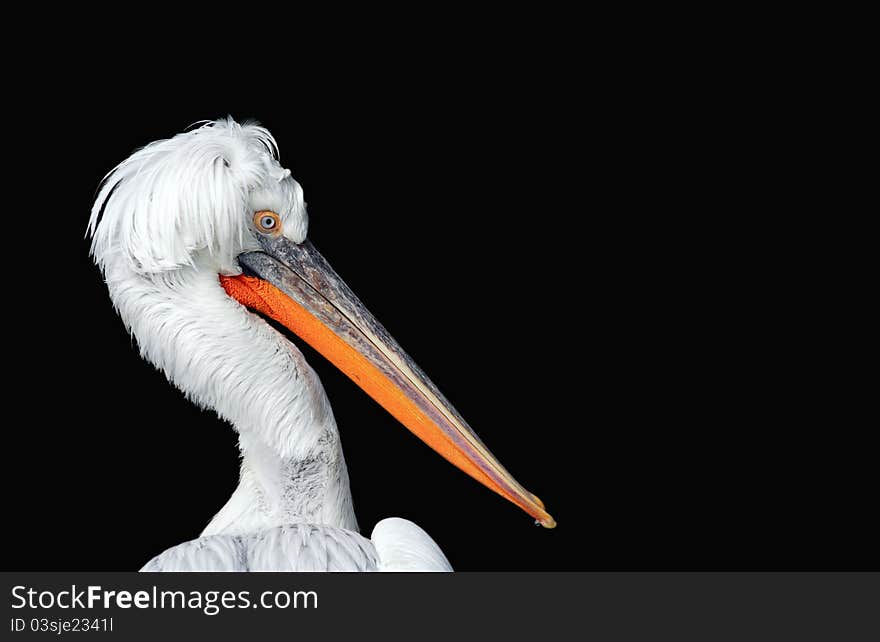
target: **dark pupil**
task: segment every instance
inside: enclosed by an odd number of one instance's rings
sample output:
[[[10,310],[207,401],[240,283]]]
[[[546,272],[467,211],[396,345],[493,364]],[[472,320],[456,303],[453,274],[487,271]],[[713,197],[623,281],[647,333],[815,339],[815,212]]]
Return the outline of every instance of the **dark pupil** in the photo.
[[[262,226],[265,228],[270,228],[274,227],[275,222],[273,218],[267,216],[262,219]]]

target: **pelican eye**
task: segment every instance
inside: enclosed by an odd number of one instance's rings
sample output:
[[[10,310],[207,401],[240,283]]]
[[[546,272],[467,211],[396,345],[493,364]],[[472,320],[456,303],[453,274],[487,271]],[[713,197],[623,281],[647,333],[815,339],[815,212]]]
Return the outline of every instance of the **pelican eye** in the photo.
[[[254,214],[254,224],[259,231],[267,233],[276,233],[280,231],[281,227],[281,221],[278,214],[269,210],[262,210],[264,211],[259,211]]]

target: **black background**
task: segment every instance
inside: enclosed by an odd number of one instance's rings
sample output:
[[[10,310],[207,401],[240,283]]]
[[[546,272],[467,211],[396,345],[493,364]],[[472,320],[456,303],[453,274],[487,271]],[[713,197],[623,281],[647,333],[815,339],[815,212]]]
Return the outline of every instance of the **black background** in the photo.
[[[622,75],[613,55],[583,63],[565,41],[540,50],[517,42],[457,58],[448,53],[318,56],[296,65],[262,64],[225,76],[181,63],[176,76],[154,67],[119,68],[98,78],[76,65],[20,74],[19,115],[8,124],[7,225],[18,228],[7,236],[7,367],[15,383],[7,399],[19,412],[5,426],[5,568],[28,570],[132,570],[169,546],[194,538],[235,489],[238,471],[235,434],[211,413],[198,411],[141,358],[112,309],[83,235],[100,177],[139,146],[181,131],[196,120],[226,116],[257,119],[272,131],[309,204],[311,239],[362,300],[446,394],[509,470],[543,501],[560,526],[549,532],[436,456],[318,355],[303,347],[326,387],[342,436],[359,523],[365,534],[383,517],[397,515],[416,521],[434,537],[457,570],[722,569],[877,569],[875,483],[862,424],[847,416],[814,380],[819,352],[785,305],[798,273],[777,268],[787,243],[763,244],[772,213],[760,199],[743,199],[751,180],[732,150],[730,121],[700,118],[700,106],[630,68]],[[730,245],[741,234],[755,243]]]

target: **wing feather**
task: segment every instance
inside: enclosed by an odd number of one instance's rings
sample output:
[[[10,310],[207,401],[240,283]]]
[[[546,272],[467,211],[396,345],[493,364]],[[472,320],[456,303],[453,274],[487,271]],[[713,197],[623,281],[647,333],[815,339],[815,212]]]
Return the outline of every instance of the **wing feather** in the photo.
[[[371,541],[352,531],[314,524],[295,524],[267,529],[256,533],[238,536],[222,534],[203,537],[170,548],[147,563],[140,571],[147,572],[210,572],[223,571],[232,572],[253,571],[257,572],[348,571],[377,571],[378,557]]]
[[[453,570],[451,565],[439,547],[425,531],[411,521],[399,518],[387,518],[377,523],[371,535],[371,540],[379,558],[378,567],[380,571],[391,572],[410,572],[414,571],[437,572],[449,572]]]

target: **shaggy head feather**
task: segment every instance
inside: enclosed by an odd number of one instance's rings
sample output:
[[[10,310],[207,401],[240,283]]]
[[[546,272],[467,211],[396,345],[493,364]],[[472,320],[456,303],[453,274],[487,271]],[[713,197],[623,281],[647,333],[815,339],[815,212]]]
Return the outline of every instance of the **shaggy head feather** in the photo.
[[[303,242],[307,232],[307,218],[301,187],[279,163],[277,143],[265,128],[252,123],[239,124],[228,118],[223,120],[205,122],[199,128],[147,145],[122,162],[105,177],[91,212],[88,230],[92,238],[91,252],[103,271],[113,259],[125,261],[137,273],[157,273],[208,262],[224,275],[240,273],[235,258],[240,252],[259,248],[247,226],[255,210],[271,209],[282,217],[284,234],[296,242]]]

